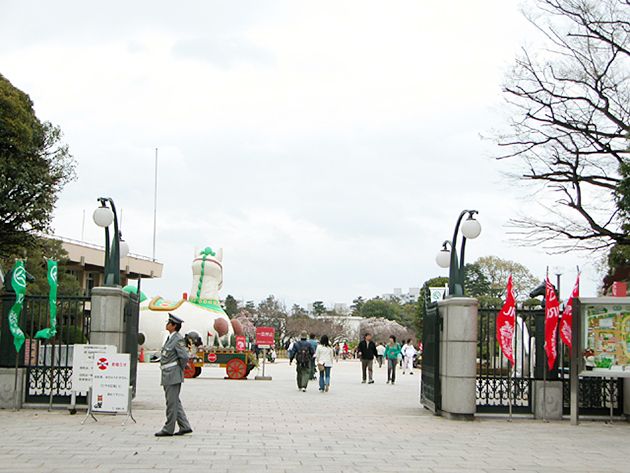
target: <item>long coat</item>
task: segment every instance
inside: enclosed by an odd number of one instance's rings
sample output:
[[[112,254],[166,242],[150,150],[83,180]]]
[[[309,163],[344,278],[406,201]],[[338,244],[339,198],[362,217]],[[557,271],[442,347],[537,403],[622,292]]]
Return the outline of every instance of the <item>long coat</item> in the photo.
[[[161,374],[161,386],[167,386],[182,383],[184,382],[184,376],[183,371],[189,360],[189,354],[184,337],[178,332],[174,332],[174,334],[168,338],[162,348],[160,361],[161,367],[173,363],[177,364],[162,369]]]

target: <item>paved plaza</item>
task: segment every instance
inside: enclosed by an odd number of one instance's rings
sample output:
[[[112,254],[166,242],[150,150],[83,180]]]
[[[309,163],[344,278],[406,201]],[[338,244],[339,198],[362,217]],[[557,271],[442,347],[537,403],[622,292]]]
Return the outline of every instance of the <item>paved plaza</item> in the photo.
[[[353,361],[341,361],[333,367],[330,393],[319,393],[317,382],[311,382],[306,394],[297,390],[294,368],[285,359],[266,366],[273,381],[255,381],[253,371],[249,380],[224,380],[224,369],[206,368],[199,378],[185,381],[182,391],[182,400],[194,430],[192,436],[157,438],[152,435],[162,427],[164,420],[163,390],[159,385],[159,367],[154,364],[140,364],[138,394],[134,404],[135,424],[130,420],[122,427],[123,416],[98,416],[98,423],[89,418],[83,426],[84,410],[71,416],[65,408],[49,412],[45,409],[1,410],[0,472],[180,472],[191,471],[238,472],[432,472],[624,472],[630,472],[630,423],[620,422],[608,425],[601,421],[586,421],[576,428],[567,421],[546,423],[529,419],[516,419],[510,424],[503,418],[482,417],[472,422],[449,421],[433,415],[419,404],[419,372],[413,376],[398,374],[396,386],[386,385],[386,368],[375,368],[375,385],[360,384],[360,363]]]

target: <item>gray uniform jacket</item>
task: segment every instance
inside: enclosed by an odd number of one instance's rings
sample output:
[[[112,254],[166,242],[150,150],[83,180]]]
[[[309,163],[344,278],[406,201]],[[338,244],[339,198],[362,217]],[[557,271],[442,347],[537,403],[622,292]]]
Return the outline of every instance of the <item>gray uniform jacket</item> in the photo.
[[[161,386],[167,386],[182,383],[184,379],[183,371],[189,360],[189,353],[183,336],[179,332],[175,332],[165,343],[162,348],[160,364],[162,369],[161,374]]]

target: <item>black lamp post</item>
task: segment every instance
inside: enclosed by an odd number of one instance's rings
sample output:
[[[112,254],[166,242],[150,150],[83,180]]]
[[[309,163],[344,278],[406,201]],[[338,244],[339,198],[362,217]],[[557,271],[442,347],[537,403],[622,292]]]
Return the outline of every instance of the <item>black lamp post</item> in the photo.
[[[481,232],[481,226],[478,221],[474,219],[474,215],[479,212],[475,210],[463,210],[458,218],[452,240],[446,240],[443,244],[443,249],[437,254],[436,261],[440,267],[445,268],[450,267],[449,274],[449,297],[464,296],[464,257],[466,240],[478,237]],[[462,240],[459,261],[456,250],[457,237],[461,224]],[[462,219],[468,213],[468,217],[462,224]],[[450,250],[446,247],[450,245]]]
[[[105,229],[105,237],[106,241],[105,248],[104,279],[103,286],[112,287],[120,287],[120,258],[126,256],[128,252],[128,245],[122,240],[118,225],[118,222],[115,205],[112,199],[103,197],[96,199],[101,203],[101,207],[97,208],[93,215],[93,219],[96,224]],[[114,222],[114,234],[110,244],[109,226]],[[108,202],[111,207],[108,207]]]

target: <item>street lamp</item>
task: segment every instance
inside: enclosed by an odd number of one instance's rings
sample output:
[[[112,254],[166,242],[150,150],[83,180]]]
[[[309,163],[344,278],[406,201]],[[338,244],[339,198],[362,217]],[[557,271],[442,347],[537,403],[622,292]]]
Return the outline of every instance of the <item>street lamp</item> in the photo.
[[[93,219],[96,224],[105,229],[105,237],[106,241],[105,250],[104,277],[104,282],[103,286],[114,287],[120,287],[120,258],[127,256],[129,249],[128,244],[122,240],[122,235],[118,227],[118,222],[115,205],[112,199],[102,197],[97,199],[102,205],[95,210],[93,215]],[[109,227],[113,221],[114,227],[114,236],[110,244]],[[108,207],[108,202],[111,207]]]
[[[464,256],[466,239],[473,239],[479,236],[481,232],[481,225],[473,216],[479,212],[475,210],[463,210],[458,218],[452,240],[447,240],[443,243],[443,247],[436,257],[436,261],[439,266],[443,268],[450,267],[449,274],[449,297],[464,296]],[[462,239],[459,262],[456,249],[457,236],[461,224]],[[462,219],[468,213],[468,217],[462,224]]]

